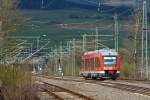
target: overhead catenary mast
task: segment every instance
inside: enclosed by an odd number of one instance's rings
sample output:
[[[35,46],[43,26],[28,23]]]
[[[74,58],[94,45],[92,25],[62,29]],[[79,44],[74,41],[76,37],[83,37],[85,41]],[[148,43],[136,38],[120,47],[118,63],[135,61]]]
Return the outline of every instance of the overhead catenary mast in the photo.
[[[95,40],[95,50],[98,50],[99,46],[98,48],[98,41],[99,43],[98,37],[99,33],[98,35],[98,27],[96,27],[96,31]]]
[[[147,1],[145,0],[143,2],[143,6],[142,11],[143,9],[142,14],[142,49],[141,64],[141,77],[142,79],[145,78],[143,79],[148,79],[149,70],[148,67],[148,38],[147,34],[148,32],[147,17]]]
[[[147,37],[148,30],[147,19],[147,1],[145,0],[143,2],[143,12],[142,27],[142,59],[143,57],[142,64],[143,68],[145,71],[145,78],[148,79],[148,41],[147,43],[148,39],[148,35]],[[144,47],[145,45],[145,49],[144,51]],[[145,60],[145,64],[144,66],[144,62]],[[144,40],[145,37],[145,42]],[[144,56],[145,54],[145,58]]]
[[[0,33],[2,30],[2,21],[0,21]]]
[[[45,8],[44,7],[44,0],[41,0],[41,9]]]
[[[82,46],[82,51],[85,52],[86,50],[86,34],[84,34],[83,36],[83,40],[82,43],[83,41]]]
[[[114,15],[115,27],[115,48],[118,53],[118,37],[119,33],[118,20],[117,14]]]
[[[98,10],[99,13],[100,11],[101,2],[99,0],[98,7],[97,11]]]

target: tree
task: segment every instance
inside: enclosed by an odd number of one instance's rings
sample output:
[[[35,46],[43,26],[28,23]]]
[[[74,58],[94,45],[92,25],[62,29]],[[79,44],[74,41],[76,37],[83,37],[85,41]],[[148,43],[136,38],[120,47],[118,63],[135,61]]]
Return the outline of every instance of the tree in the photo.
[[[130,22],[128,24],[129,28],[128,26],[129,31],[128,35],[128,39],[124,40],[126,41],[125,44],[126,50],[127,52],[125,54],[127,59],[126,60],[126,64],[124,69],[125,69],[127,65],[131,67],[130,70],[132,69],[132,78],[136,78],[136,79],[140,78],[137,76],[139,76],[139,72],[138,72],[141,65],[141,61],[140,63],[141,59],[141,34],[140,34],[142,31],[142,18],[141,13],[142,13],[140,9],[135,9],[135,10],[132,15],[134,15],[131,18]]]
[[[17,19],[18,13],[16,13],[17,11],[17,9],[16,9],[18,5],[19,1],[20,0],[0,0],[0,38],[1,36],[0,41],[0,48],[3,44],[5,39],[4,40],[5,35],[6,37],[10,31],[14,31],[15,29],[14,24],[15,26],[17,21],[18,23]]]
[[[23,23],[24,19],[25,19],[17,8],[18,8],[18,5],[20,0],[0,0],[0,49],[1,47],[0,52],[0,60],[3,59],[5,59],[6,55],[10,55],[11,52],[16,50],[18,48],[17,44],[18,40],[14,39],[7,38],[11,35],[13,35],[12,33],[16,32],[17,29],[20,24]]]

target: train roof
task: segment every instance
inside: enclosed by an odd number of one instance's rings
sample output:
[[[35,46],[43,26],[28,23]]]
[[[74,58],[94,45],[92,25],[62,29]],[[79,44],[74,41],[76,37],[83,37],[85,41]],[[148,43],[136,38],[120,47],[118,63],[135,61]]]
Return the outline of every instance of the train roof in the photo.
[[[118,51],[117,53],[115,49],[101,49],[99,50],[98,50],[86,52],[82,55],[85,55],[96,54],[99,53],[103,55],[101,56],[108,56],[112,55],[113,56],[117,56],[118,55]]]

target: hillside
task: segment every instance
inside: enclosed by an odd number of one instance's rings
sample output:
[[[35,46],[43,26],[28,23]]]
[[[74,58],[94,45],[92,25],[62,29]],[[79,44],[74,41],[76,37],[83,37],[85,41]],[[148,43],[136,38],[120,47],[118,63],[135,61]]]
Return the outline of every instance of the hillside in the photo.
[[[23,25],[19,27],[18,31],[18,35],[20,35],[21,32],[21,35],[26,36],[42,36],[44,33],[47,37],[47,38],[51,40],[51,45],[53,45],[53,46],[57,44],[61,41],[65,42],[66,41],[74,38],[78,39],[82,39],[82,34],[88,34],[95,33],[95,27],[99,27],[99,32],[102,34],[114,34],[114,24],[113,15],[112,18],[106,17],[104,18],[105,15],[100,13],[96,11],[91,10],[81,9],[77,8],[79,9],[71,9],[65,10],[67,9],[48,10],[23,10],[23,12],[29,19]],[[122,34],[123,36],[123,31]]]
[[[62,41],[74,38],[82,38],[81,35],[87,33],[93,33],[95,32],[95,28],[96,26],[102,28],[102,29],[98,30],[102,33],[106,34],[108,33],[113,34],[114,32],[114,21],[113,17],[116,12],[118,13],[119,17],[119,22],[124,22],[119,25],[124,24],[129,24],[129,18],[131,14],[132,10],[132,7],[126,6],[106,5],[102,5],[100,9],[102,11],[98,12],[97,10],[97,6],[93,5],[93,3],[82,2],[85,1],[93,1],[91,0],[44,0],[43,9],[41,5],[41,0],[32,0],[26,1],[28,0],[22,0],[20,7],[25,10],[23,10],[25,14],[30,19],[19,28],[19,31],[21,31],[23,35],[31,35],[40,36],[44,34],[46,34],[47,35],[49,39],[51,39],[53,43],[51,44],[55,44],[61,41]],[[123,36],[127,34],[127,31],[120,28],[121,32],[121,37],[125,37]],[[107,3],[114,1],[117,2],[121,2],[121,0],[108,0]],[[92,0],[95,2],[94,3],[98,1],[99,0]],[[106,3],[106,0],[104,0],[103,4],[104,3]],[[124,34],[122,33],[126,33],[126,34]]]
[[[43,6],[41,0],[21,0],[20,8],[25,9],[45,9],[49,10],[60,9],[64,9],[77,8],[88,9],[93,10],[97,10],[98,8],[99,3],[98,0],[42,0],[44,1]],[[124,11],[125,10],[134,7],[132,6],[128,6],[133,3],[126,4],[126,2],[121,2],[123,3],[116,1],[118,2],[112,2],[112,0],[110,0],[106,2],[106,0],[105,0],[101,2],[100,6],[100,10],[106,10],[115,9],[111,11],[111,13]]]
[[[76,2],[72,2],[64,0],[44,0],[43,7],[45,9],[58,9],[71,8],[75,7],[86,8],[90,8],[91,9],[96,8],[94,4],[94,6],[90,5],[88,5]],[[30,1],[25,0],[21,0],[21,4],[20,7],[24,9],[41,9],[42,7],[41,0],[35,0],[37,1],[33,0],[28,0]]]

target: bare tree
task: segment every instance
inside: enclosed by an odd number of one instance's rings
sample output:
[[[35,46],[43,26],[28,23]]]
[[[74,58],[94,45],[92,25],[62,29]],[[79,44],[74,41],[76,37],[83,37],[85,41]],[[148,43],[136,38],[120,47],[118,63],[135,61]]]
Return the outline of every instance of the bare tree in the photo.
[[[14,31],[15,29],[14,24],[15,26],[15,23],[19,21],[16,20],[18,15],[16,14],[19,14],[15,12],[17,12],[17,9],[16,9],[19,2],[19,0],[0,0],[0,44],[1,42],[0,46],[4,45],[1,43],[4,43],[4,37],[9,34],[6,34],[10,32],[10,31]]]
[[[137,10],[136,8],[135,12],[134,12],[132,17],[130,23],[127,24],[129,24],[129,28],[128,41],[128,46],[126,47],[129,52],[128,53],[128,58],[127,56],[128,60],[127,63],[132,64],[133,70],[134,68],[133,73],[133,77],[137,79],[138,75],[138,71],[140,67],[140,59],[139,59],[141,55],[141,44],[140,46],[141,40],[141,34],[140,34],[142,30],[142,23],[141,23],[142,21],[141,10]]]

